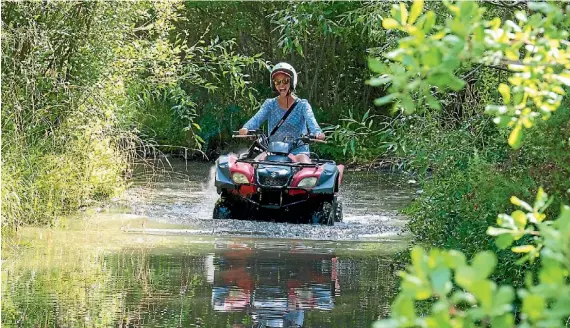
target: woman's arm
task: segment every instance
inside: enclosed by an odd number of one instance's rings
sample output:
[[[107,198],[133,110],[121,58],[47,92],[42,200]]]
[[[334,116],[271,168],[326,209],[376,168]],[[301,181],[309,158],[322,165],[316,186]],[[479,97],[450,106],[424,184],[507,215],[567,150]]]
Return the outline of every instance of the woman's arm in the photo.
[[[315,118],[312,109],[311,105],[306,101],[305,100],[305,104],[304,117],[306,122],[310,133],[314,135],[318,135],[322,134],[322,131]]]
[[[243,128],[245,128],[251,130],[260,128],[260,127],[267,119],[269,114],[270,108],[270,103],[271,99],[267,99],[262,105],[260,109],[248,122],[244,124]]]

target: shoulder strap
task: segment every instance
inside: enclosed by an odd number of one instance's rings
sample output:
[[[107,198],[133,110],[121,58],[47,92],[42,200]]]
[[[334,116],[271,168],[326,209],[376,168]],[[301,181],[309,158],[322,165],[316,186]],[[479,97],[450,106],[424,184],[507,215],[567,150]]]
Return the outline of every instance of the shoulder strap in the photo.
[[[270,137],[274,134],[275,134],[278,129],[279,129],[290,114],[292,111],[296,106],[298,102],[298,99],[295,100],[295,101],[287,111],[282,118],[271,131],[268,137]]]

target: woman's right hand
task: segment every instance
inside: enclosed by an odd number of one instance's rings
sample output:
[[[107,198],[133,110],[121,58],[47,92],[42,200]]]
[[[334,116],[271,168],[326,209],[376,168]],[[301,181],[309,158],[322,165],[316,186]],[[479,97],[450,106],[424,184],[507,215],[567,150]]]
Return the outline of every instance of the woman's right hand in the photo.
[[[247,135],[249,130],[246,128],[241,128],[239,131],[239,135]]]

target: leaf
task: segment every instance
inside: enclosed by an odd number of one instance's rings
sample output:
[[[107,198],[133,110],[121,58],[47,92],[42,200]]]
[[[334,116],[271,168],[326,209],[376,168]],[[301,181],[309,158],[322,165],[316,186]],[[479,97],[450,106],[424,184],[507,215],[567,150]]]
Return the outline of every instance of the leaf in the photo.
[[[401,20],[400,20],[402,24],[406,24],[408,19],[408,11],[405,4],[402,2],[399,3],[400,7],[400,10]]]
[[[497,263],[496,255],[492,252],[488,251],[484,251],[476,254],[472,262],[472,267],[476,270],[479,277],[483,278],[487,278],[493,271]]]
[[[392,93],[380,98],[378,98],[374,100],[374,104],[377,106],[381,106],[393,101],[394,100],[400,95],[397,93]]]
[[[506,233],[499,236],[495,239],[495,243],[499,249],[505,249],[507,248],[511,245],[514,240],[513,236],[510,234]]]
[[[511,196],[510,200],[513,205],[522,207],[523,208],[528,211],[533,211],[533,208],[527,203],[521,200],[517,197],[515,196]]]
[[[501,286],[496,294],[495,293],[494,300],[494,306],[498,309],[499,307],[507,305],[508,307],[506,308],[501,309],[506,312],[510,311],[512,307],[511,305],[515,297],[515,293],[513,287],[511,286]]]
[[[405,318],[409,321],[412,322],[415,320],[416,316],[415,312],[414,301],[408,297],[402,295],[398,295],[394,301],[392,305],[393,316],[398,317],[400,316]]]
[[[493,328],[514,327],[514,318],[512,314],[511,313],[507,313],[500,316],[495,316],[491,318],[491,327]]]
[[[451,273],[450,269],[446,268],[438,268],[430,273],[431,283],[435,292],[441,296],[445,296],[450,292],[452,288],[452,284],[450,280],[451,278]]]
[[[394,19],[392,18],[385,18],[382,20],[382,24],[383,28],[390,30],[390,29],[394,29],[400,26],[400,23]]]
[[[527,223],[527,218],[524,212],[520,211],[521,210],[517,210],[511,213],[511,217],[512,217],[516,226],[521,230],[525,228]]]
[[[493,293],[494,285],[491,281],[485,280],[481,280],[473,283],[469,290],[475,297],[479,301],[485,312],[489,313],[492,307],[493,299]]]
[[[519,121],[515,127],[511,132],[508,138],[508,144],[514,149],[519,149],[521,145],[522,135],[522,125]]]
[[[378,59],[373,57],[369,57],[368,60],[368,65],[371,71],[375,72],[376,73],[384,73],[386,69],[385,70],[385,65]]]
[[[430,94],[426,95],[426,102],[430,108],[437,110],[441,110],[442,107],[441,106],[440,102],[434,97]]]
[[[501,94],[502,95],[504,104],[506,105],[511,102],[510,101],[511,97],[510,90],[509,86],[501,82],[498,89]]]
[[[200,131],[201,131],[201,129],[200,125],[196,123],[192,123],[193,126]]]
[[[414,0],[410,10],[410,14],[408,22],[412,26],[421,13],[423,9],[424,4],[424,0]]]
[[[536,321],[542,317],[546,306],[546,301],[544,297],[539,295],[527,295],[523,300],[522,312],[528,316],[532,321]]]
[[[435,24],[436,20],[436,17],[433,11],[428,11],[426,14],[426,20],[423,29],[424,33],[428,33],[432,29]]]
[[[492,227],[488,227],[487,230],[487,234],[491,236],[496,236],[504,234],[508,234],[512,232],[512,230],[503,228]]]
[[[469,289],[473,283],[477,280],[478,280],[478,276],[476,270],[469,266],[467,264],[456,269],[455,276],[455,280],[458,285],[464,288]]]
[[[461,252],[456,250],[451,250],[447,253],[448,259],[448,265],[452,268],[457,268],[466,265],[466,259],[465,254]]]
[[[404,110],[404,113],[409,115],[410,114],[414,113],[415,109],[415,105],[411,97],[410,96],[406,96],[402,98],[402,103],[401,103]]]
[[[376,77],[372,78],[365,83],[369,84],[371,86],[378,86],[383,85],[392,81],[392,78],[387,76],[385,77]]]
[[[511,250],[515,253],[527,253],[535,250],[536,249],[535,246],[531,245],[525,245],[521,246],[517,246],[512,248]]]

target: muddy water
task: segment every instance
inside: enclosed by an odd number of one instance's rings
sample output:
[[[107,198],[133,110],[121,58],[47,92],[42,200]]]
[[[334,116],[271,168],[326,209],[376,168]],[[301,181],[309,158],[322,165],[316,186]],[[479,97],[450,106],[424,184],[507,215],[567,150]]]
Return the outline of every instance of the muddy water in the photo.
[[[229,221],[219,225],[211,219],[211,211],[217,195],[209,183],[210,165],[177,162],[172,164],[175,170],[165,174],[159,169],[141,171],[136,182],[124,198],[106,207],[87,211],[79,217],[64,222],[66,229],[27,228],[9,240],[4,240],[2,270],[2,325],[10,327],[317,327],[369,327],[376,319],[386,316],[397,287],[394,253],[406,248],[406,240],[399,236],[404,220],[396,211],[406,204],[414,192],[402,177],[386,174],[347,173],[344,186],[345,222],[331,227],[299,226],[268,222]]]

